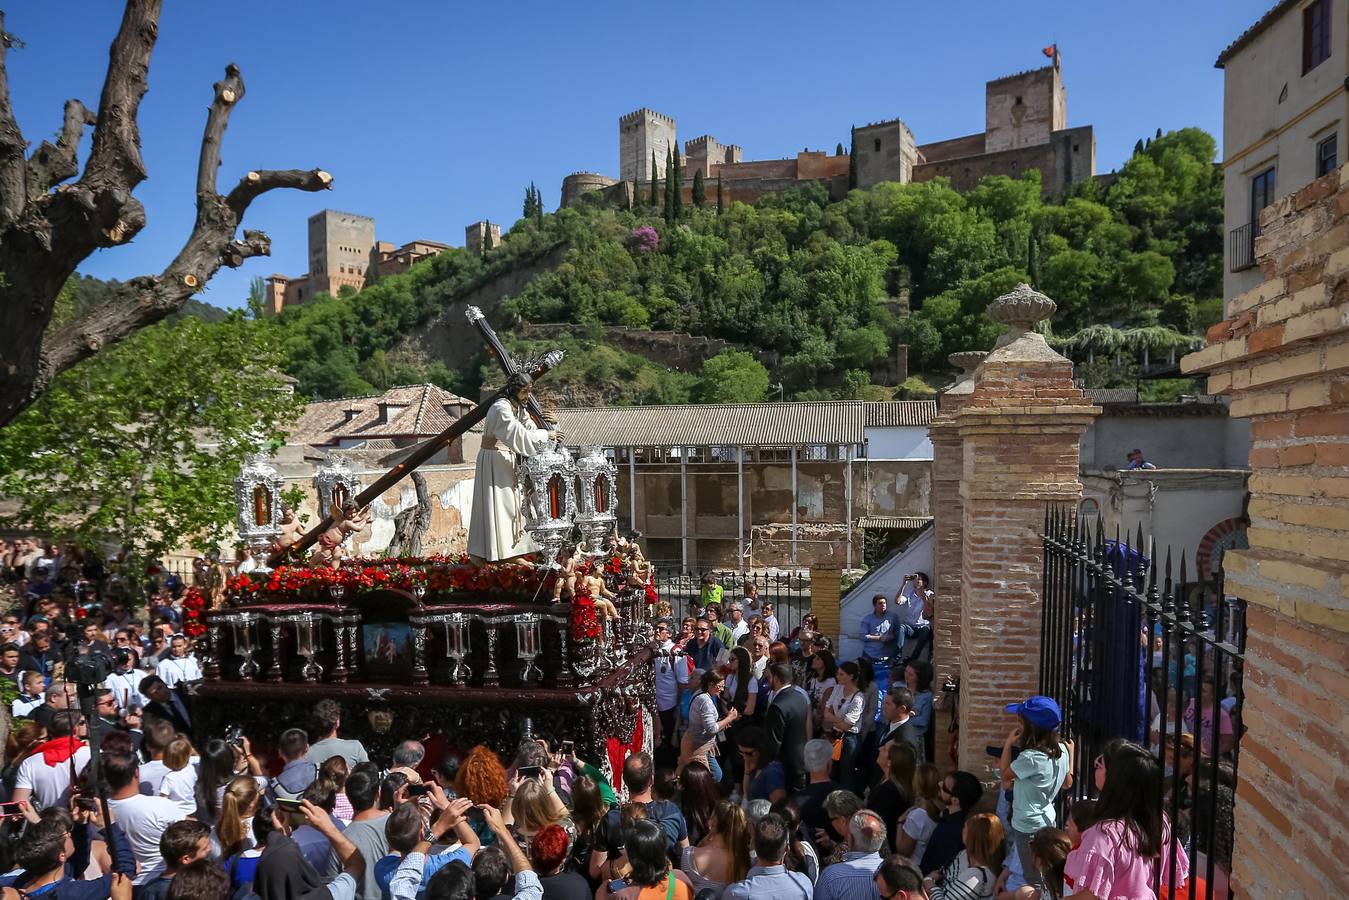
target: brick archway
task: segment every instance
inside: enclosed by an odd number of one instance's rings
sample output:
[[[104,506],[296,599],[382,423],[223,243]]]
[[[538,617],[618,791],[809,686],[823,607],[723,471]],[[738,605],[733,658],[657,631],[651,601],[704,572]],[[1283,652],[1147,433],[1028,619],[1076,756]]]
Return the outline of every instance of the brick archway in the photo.
[[[1206,580],[1215,575],[1220,567],[1223,554],[1229,549],[1246,549],[1248,545],[1246,538],[1247,520],[1240,517],[1232,517],[1216,524],[1209,529],[1199,543],[1195,556],[1197,573]]]

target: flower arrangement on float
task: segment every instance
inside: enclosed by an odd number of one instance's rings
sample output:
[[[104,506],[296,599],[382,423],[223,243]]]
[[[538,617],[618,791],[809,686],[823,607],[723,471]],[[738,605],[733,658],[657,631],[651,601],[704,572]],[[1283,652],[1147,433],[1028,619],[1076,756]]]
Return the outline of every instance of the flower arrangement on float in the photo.
[[[470,563],[466,555],[454,556],[408,557],[345,560],[337,568],[322,566],[280,566],[266,573],[243,573],[227,581],[227,589],[236,600],[249,600],[261,597],[291,597],[316,596],[336,587],[356,591],[387,589],[415,592],[420,586],[428,594],[479,593],[532,596],[539,592],[539,581],[553,578],[551,573],[541,574],[530,561],[477,565]]]
[[[203,617],[207,607],[207,600],[198,587],[194,585],[185,589],[182,598],[182,630],[185,635],[191,638],[196,638],[206,633],[207,627]]]

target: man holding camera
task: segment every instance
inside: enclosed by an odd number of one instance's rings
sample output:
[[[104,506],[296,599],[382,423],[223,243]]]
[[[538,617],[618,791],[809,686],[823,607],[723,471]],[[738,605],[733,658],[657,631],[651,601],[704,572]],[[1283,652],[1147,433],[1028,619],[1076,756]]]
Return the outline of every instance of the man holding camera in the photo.
[[[926,647],[930,657],[932,642],[932,628],[929,618],[932,599],[932,592],[928,590],[928,576],[924,573],[918,572],[905,575],[903,583],[895,601],[897,619],[915,639],[914,647],[911,655],[900,659],[900,667],[906,665],[909,660],[918,658]],[[903,641],[899,648],[903,649]]]

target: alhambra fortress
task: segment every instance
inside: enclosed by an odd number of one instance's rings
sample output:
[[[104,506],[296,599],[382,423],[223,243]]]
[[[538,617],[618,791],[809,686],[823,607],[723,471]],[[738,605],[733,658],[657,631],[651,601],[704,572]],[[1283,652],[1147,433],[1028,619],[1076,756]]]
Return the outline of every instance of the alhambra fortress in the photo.
[[[968,190],[989,174],[1017,177],[1033,168],[1041,173],[1045,197],[1063,193],[1069,186],[1096,175],[1096,145],[1092,125],[1067,126],[1067,96],[1058,55],[1051,65],[986,82],[984,131],[918,145],[911,129],[899,118],[853,127],[851,143],[857,167],[857,187],[867,188],[882,182],[912,183],[945,176],[957,190]],[[399,245],[376,240],[373,217],[329,209],[313,214],[308,221],[308,273],[299,276],[273,275],[266,279],[265,309],[272,314],[321,294],[337,295],[343,288],[359,289],[379,277],[404,271],[417,261],[449,249],[446,243],[421,238]],[[705,134],[684,142],[681,163],[682,190],[690,204],[694,177],[701,172],[710,193],[719,187],[725,201],[752,202],[763,195],[812,182],[823,183],[835,200],[849,191],[850,154],[803,150],[793,158],[745,161],[743,148]],[[578,171],[562,179],[560,204],[564,207],[591,196],[600,202],[628,206],[654,181],[664,184],[668,154],[678,146],[675,118],[643,107],[619,118],[618,178],[592,171]],[[501,242],[501,225],[484,220],[472,223],[465,229],[465,247],[476,253]]]
[[[985,131],[919,145],[910,129],[899,117],[852,128],[852,150],[857,158],[857,187],[866,188],[881,182],[922,182],[944,175],[958,191],[969,189],[985,176],[1001,174],[1015,177],[1032,168],[1041,171],[1045,196],[1062,193],[1066,188],[1095,174],[1095,139],[1091,125],[1068,128],[1066,92],[1057,55],[1052,65],[986,82]],[[752,201],[766,193],[783,190],[808,181],[823,182],[836,200],[849,190],[850,154],[805,150],[788,159],[745,160],[743,148],[704,134],[683,143],[682,182],[687,191],[698,172],[710,183],[719,182],[726,200]],[[607,202],[631,203],[640,187],[665,178],[667,154],[678,145],[675,118],[644,107],[619,118],[619,177],[590,171],[575,172],[562,180],[561,203],[564,207],[595,191]]]

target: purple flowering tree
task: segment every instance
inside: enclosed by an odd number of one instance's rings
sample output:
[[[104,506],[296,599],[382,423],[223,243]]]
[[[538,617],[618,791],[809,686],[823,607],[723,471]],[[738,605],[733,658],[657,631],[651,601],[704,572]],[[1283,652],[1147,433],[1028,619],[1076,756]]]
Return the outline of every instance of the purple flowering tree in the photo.
[[[642,226],[633,230],[629,237],[639,253],[649,253],[659,248],[659,235],[655,228],[648,226]]]

